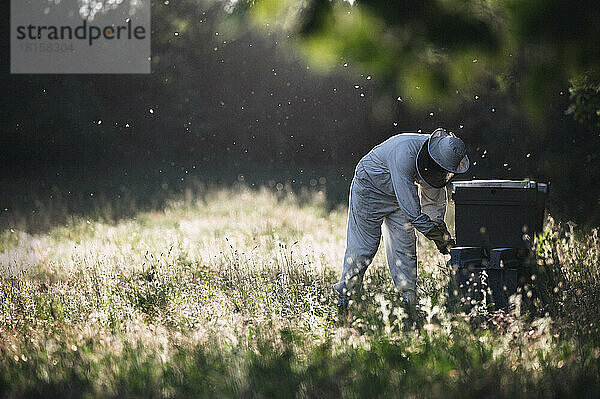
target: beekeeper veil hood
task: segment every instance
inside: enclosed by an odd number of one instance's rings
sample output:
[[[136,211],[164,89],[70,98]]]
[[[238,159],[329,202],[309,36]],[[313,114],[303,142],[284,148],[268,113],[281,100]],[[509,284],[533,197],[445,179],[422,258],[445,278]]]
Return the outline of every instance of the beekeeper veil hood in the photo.
[[[438,127],[430,136],[420,149],[416,160],[417,166],[417,172],[422,180],[433,187],[438,188],[444,187],[456,174],[465,173],[469,168],[469,160],[466,154],[466,147],[463,141],[452,133],[448,132],[444,129]]]

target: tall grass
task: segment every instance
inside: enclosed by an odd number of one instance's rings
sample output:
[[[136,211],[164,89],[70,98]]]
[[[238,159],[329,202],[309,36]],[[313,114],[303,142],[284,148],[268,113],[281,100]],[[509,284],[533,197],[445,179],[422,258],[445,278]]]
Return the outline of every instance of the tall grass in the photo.
[[[342,324],[338,318],[331,286],[338,277],[344,248],[346,208],[327,209],[322,193],[305,193],[301,196],[242,188],[232,190],[218,189],[173,198],[161,209],[141,212],[122,220],[74,219],[33,235],[25,227],[4,230],[0,237],[0,396],[7,397],[444,397],[597,397],[600,393],[600,350],[598,342],[599,245],[597,231],[585,236],[552,221],[537,247],[540,261],[534,280],[514,299],[510,312],[491,312],[481,305],[470,313],[449,310],[447,303],[448,276],[444,260],[423,237],[419,237],[419,286],[421,315],[416,318],[406,315],[388,274],[383,254],[379,253],[366,275],[362,295],[352,303],[352,319]]]

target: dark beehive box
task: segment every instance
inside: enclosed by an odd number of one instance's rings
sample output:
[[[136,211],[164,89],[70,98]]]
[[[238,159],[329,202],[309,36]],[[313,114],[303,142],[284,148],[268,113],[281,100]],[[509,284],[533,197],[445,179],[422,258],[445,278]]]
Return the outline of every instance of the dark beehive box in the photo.
[[[455,203],[455,226],[457,246],[477,246],[487,248],[509,247],[514,248],[530,248],[535,234],[542,231],[546,199],[548,192],[548,184],[530,181],[494,180],[454,181],[452,189],[452,197]]]

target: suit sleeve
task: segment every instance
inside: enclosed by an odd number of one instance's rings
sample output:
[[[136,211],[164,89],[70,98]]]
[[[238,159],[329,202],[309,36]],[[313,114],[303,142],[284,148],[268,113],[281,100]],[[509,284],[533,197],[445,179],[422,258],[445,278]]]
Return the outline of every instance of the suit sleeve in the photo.
[[[434,227],[434,224],[428,215],[422,212],[418,194],[418,187],[413,178],[414,172],[414,168],[409,163],[410,159],[399,159],[389,165],[392,183],[399,206],[402,211],[410,221],[417,231],[425,234]]]
[[[447,195],[446,188],[434,188],[421,185],[419,187],[420,191],[421,209],[427,215],[435,222],[444,222],[447,203]]]

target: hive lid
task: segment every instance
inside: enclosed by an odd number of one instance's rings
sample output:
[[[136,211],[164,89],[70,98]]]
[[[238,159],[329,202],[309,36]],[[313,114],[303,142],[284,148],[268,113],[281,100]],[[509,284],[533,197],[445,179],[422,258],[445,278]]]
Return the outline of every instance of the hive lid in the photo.
[[[536,188],[540,191],[547,192],[547,183],[540,183],[528,180],[507,180],[495,179],[493,180],[481,180],[457,181],[452,183],[452,189],[453,193],[457,188],[505,188],[528,189],[534,189]]]

